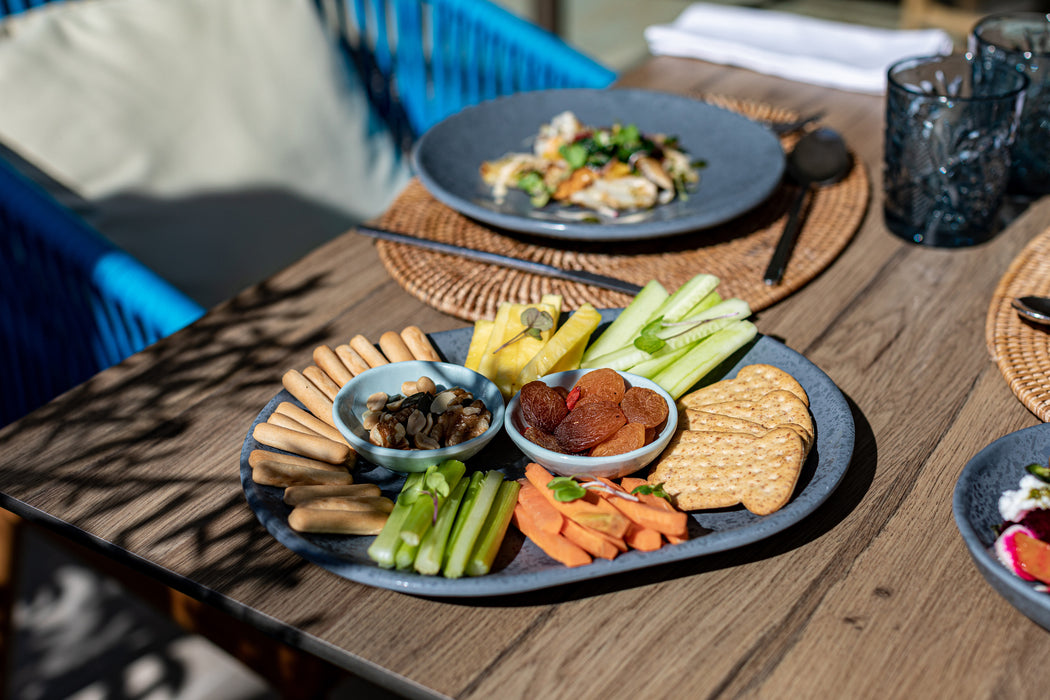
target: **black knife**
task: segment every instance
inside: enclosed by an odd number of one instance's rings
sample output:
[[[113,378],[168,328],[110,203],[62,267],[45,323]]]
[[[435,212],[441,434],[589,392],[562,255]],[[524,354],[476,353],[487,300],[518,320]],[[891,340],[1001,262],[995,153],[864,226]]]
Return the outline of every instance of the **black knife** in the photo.
[[[641,286],[619,279],[582,270],[563,269],[542,263],[520,259],[431,240],[418,238],[404,234],[363,225],[358,225],[355,230],[370,237],[401,243],[456,256],[549,277],[563,279],[634,295],[641,291]]]

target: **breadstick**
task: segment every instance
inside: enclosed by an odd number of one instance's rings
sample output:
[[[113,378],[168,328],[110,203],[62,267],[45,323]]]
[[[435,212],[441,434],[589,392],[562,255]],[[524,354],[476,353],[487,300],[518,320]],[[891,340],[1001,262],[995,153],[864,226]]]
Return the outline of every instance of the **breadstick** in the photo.
[[[358,334],[350,340],[349,345],[353,349],[366,361],[370,368],[388,364],[388,360],[382,354],[369,340],[362,335]]]
[[[339,358],[350,372],[355,376],[360,374],[369,369],[367,362],[353,349],[347,344],[343,344],[336,347],[335,352]]]
[[[352,453],[349,447],[345,444],[336,442],[320,436],[313,436],[264,422],[257,424],[253,432],[253,437],[261,444],[298,455],[334,464],[346,464]]]
[[[331,471],[301,467],[294,465],[275,463],[263,463],[252,469],[252,480],[259,484],[280,487],[287,487],[299,485],[348,484],[352,478],[349,472]]]
[[[310,508],[300,506],[293,509],[288,518],[289,526],[299,532],[360,535],[378,534],[382,529],[388,517],[387,513],[341,511]]]
[[[263,464],[281,464],[313,469],[328,471],[344,472],[348,469],[342,465],[337,465],[301,456],[274,452],[269,450],[255,449],[249,455],[248,464],[253,468]]]
[[[292,506],[301,505],[315,499],[340,496],[361,497],[376,497],[382,495],[378,485],[369,483],[329,485],[312,485],[292,486],[287,488],[284,493],[283,499],[285,503]]]
[[[302,371],[303,376],[312,382],[330,401],[334,401],[335,397],[339,390],[339,386],[323,370],[311,364]]]
[[[349,369],[343,363],[335,352],[328,345],[323,345],[316,347],[313,353],[313,359],[316,365],[330,377],[340,388],[348,382],[353,376]]]
[[[283,375],[282,380],[283,387],[303,404],[309,412],[321,420],[335,427],[332,411],[332,401],[309,380],[295,369],[290,369]]]
[[[330,496],[312,499],[301,505],[307,507],[327,510],[370,511],[388,513],[393,509],[393,500],[382,496],[374,497],[362,497]]]
[[[416,360],[437,361],[441,361],[440,357],[435,349],[421,329],[416,326],[408,326],[402,330],[400,335]]]
[[[409,348],[402,338],[400,334],[395,331],[387,331],[380,336],[379,344],[382,351],[390,362],[396,362],[407,361],[415,359]]]
[[[289,416],[281,413],[273,412],[265,422],[309,435],[320,435],[319,433]]]
[[[280,413],[294,420],[317,433],[337,442],[347,443],[346,439],[339,430],[326,423],[293,403],[287,402],[280,402],[275,410],[275,414]]]

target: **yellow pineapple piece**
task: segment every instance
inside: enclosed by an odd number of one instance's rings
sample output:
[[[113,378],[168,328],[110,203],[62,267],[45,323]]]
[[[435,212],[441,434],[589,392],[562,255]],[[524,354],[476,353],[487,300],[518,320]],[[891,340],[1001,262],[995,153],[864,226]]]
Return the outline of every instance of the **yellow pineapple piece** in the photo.
[[[492,333],[495,324],[494,320],[478,319],[475,323],[466,359],[464,365],[468,368],[477,371],[479,367],[481,359]]]
[[[547,374],[578,368],[583,354],[591,335],[601,322],[601,315],[590,303],[583,303],[557,331],[546,344],[522,369],[512,387],[515,392],[527,383]]]

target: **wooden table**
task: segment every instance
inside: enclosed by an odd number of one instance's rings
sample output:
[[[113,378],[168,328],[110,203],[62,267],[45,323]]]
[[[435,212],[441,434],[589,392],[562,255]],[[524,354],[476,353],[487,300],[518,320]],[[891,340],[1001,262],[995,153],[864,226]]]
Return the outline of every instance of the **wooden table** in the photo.
[[[198,323],[108,371],[0,433],[2,505],[129,564],[325,659],[405,694],[422,696],[563,698],[694,697],[1042,697],[1050,683],[1050,635],[1018,613],[979,577],[951,520],[951,493],[958,473],[980,448],[1000,436],[1038,422],[1010,392],[985,348],[982,326],[995,284],[1027,240],[1050,224],[1050,204],[1037,202],[988,245],[962,250],[925,249],[889,235],[881,218],[882,99],[798,84],[689,60],[653,59],[623,79],[624,85],[747,97],[804,111],[827,109],[826,124],[841,130],[872,174],[872,204],[861,230],[840,258],[811,284],[757,317],[759,329],[803,353],[830,375],[851,402],[857,429],[855,457],[841,487],[816,513],[791,529],[745,549],[562,588],[483,602],[419,598],[348,582],[302,560],[272,539],[249,510],[238,482],[238,453],[251,420],[279,388],[284,369],[307,366],[314,346],[415,323],[431,333],[464,325],[414,300],[389,279],[367,238],[347,234],[209,314]]]

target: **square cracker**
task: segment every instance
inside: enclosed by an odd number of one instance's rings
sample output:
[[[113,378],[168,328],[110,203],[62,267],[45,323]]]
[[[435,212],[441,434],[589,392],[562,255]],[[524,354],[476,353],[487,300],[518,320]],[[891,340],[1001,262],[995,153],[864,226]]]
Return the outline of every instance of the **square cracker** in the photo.
[[[735,378],[719,381],[685,395],[678,402],[686,408],[699,408],[707,404],[720,403],[733,400],[757,400],[772,391],[779,390],[789,391],[796,396],[808,407],[809,403],[808,395],[800,384],[790,373],[768,364],[751,364],[740,369]]]
[[[650,483],[663,483],[664,490],[675,499],[678,509],[689,510],[728,507],[739,503],[756,515],[768,515],[786,505],[794,490],[805,456],[802,440],[797,433],[787,428],[776,428],[761,436],[740,433],[685,431],[678,442],[664,453],[652,467],[648,479]]]
[[[705,405],[695,410],[738,418],[757,423],[768,429],[774,428],[790,424],[801,428],[806,445],[812,445],[814,436],[814,424],[808,408],[797,396],[787,390],[774,390],[753,401],[739,399]]]

